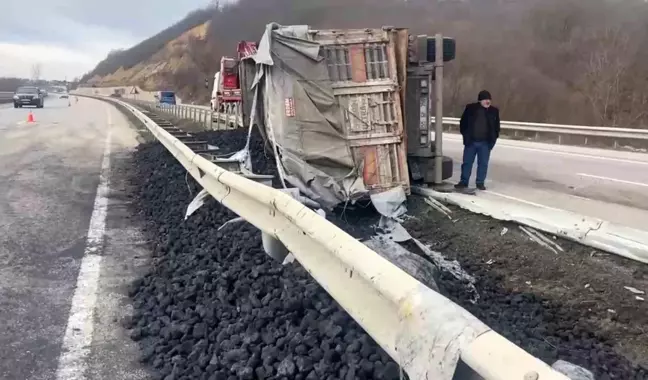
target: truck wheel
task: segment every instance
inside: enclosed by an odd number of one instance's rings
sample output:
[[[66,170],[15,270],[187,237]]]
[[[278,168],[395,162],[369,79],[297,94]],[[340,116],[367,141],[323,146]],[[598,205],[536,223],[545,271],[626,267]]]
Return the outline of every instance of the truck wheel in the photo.
[[[19,105],[15,103],[14,104],[14,108],[19,108]]]
[[[37,108],[42,108],[44,107],[44,103],[42,100],[37,106]]]

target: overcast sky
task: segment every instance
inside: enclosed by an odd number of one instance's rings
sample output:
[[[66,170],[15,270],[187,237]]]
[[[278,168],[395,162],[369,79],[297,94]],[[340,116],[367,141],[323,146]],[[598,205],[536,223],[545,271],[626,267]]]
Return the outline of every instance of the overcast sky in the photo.
[[[158,32],[183,18],[188,12],[210,4],[209,0],[34,0],[27,1],[14,0],[1,0],[3,4],[0,8],[0,77],[7,76],[30,77],[32,64],[41,63],[41,77],[45,79],[63,79],[67,76],[68,80],[81,75],[90,70],[113,49],[129,47]]]

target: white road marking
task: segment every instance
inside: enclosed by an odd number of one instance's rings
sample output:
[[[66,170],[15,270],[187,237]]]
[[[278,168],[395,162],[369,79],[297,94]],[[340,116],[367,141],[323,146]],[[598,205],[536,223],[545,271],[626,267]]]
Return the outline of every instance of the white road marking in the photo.
[[[541,208],[555,210],[564,211],[564,210],[537,203],[529,201],[519,198],[499,193],[488,190],[487,189],[486,193],[490,194],[511,200]]]
[[[648,187],[648,183],[643,183],[624,180],[607,177],[594,175],[583,173],[579,173],[576,175],[580,176],[598,179],[608,181],[616,182],[621,183],[638,186],[644,187]]]
[[[496,150],[498,146],[516,149],[532,151],[551,154],[555,154],[576,157],[601,160],[608,161],[618,162],[641,165],[648,165],[648,161],[638,161],[634,160],[610,157],[593,155],[580,153],[567,152],[554,150],[526,147],[509,144],[499,141],[495,148]],[[462,140],[455,138],[443,138],[455,142],[459,142]]]
[[[107,105],[107,134],[101,167],[99,184],[97,190],[87,236],[86,246],[77,280],[76,287],[72,300],[70,312],[64,337],[56,375],[56,380],[86,380],[86,361],[89,354],[93,337],[94,323],[93,319],[96,302],[105,234],[108,201],[112,121],[110,110]]]

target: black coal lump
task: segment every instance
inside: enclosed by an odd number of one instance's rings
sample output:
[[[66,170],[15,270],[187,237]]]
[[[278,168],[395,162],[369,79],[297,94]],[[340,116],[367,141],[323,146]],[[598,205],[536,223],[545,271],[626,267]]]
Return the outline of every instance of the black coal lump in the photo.
[[[283,267],[272,261],[262,250],[259,231],[247,223],[232,224],[219,231],[218,227],[236,215],[213,200],[209,201],[185,222],[184,215],[187,204],[201,190],[180,164],[158,143],[142,144],[134,154],[131,174],[133,211],[141,218],[146,237],[151,243],[154,259],[150,273],[132,284],[129,290],[135,313],[122,323],[142,347],[141,360],[148,364],[158,379],[328,379],[398,379],[400,374],[399,368],[302,268],[296,265]],[[578,312],[528,293],[511,294],[500,286],[501,281],[469,263],[461,263],[471,268],[481,299],[472,303],[473,295],[452,275],[442,271],[437,283],[442,292],[510,340],[549,364],[562,359],[587,368],[599,379],[648,379],[648,371],[633,365],[614,350],[612,341],[589,327]],[[331,216],[331,221],[360,239],[372,231],[365,227],[377,219],[369,209],[358,206],[337,210]],[[247,129],[203,133],[204,138],[228,154],[245,147]],[[274,160],[266,158],[262,136],[256,131],[252,134],[251,153],[256,173],[275,174]],[[365,228],[355,228],[360,220]]]
[[[211,199],[185,221],[184,216],[188,204],[201,189],[178,162],[158,143],[142,144],[134,154],[132,170],[129,176],[133,210],[141,220],[145,236],[151,245],[153,259],[149,273],[131,284],[129,291],[134,308],[134,314],[122,323],[141,347],[141,359],[158,379],[398,379],[400,375],[397,365],[297,263],[282,267],[263,252],[259,230],[246,223],[230,224],[218,232],[218,227],[237,215]],[[208,140],[215,145],[237,150],[227,143],[243,144],[247,131],[237,130],[219,134],[214,132]],[[251,144],[253,157],[264,157],[262,139]]]
[[[217,154],[226,156],[241,150],[245,147],[248,135],[248,128],[238,128],[238,129],[204,132],[197,134],[197,137],[206,141],[211,145],[218,147]],[[250,144],[249,149],[254,173],[259,174],[276,175],[277,171],[276,166],[276,162],[271,154],[272,150],[265,142],[256,125],[252,130],[250,137]]]

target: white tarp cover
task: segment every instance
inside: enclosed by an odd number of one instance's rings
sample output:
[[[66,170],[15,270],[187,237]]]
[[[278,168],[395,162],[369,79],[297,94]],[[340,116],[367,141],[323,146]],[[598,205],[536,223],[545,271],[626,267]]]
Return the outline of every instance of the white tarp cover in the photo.
[[[256,120],[276,153],[280,155],[279,174],[283,180],[296,187],[304,194],[327,208],[367,195],[362,178],[362,162],[355,162],[343,129],[342,111],[334,95],[326,64],[320,53],[320,44],[307,39],[308,26],[282,26],[273,23],[268,25],[258,47],[257,53],[252,58],[256,64],[256,73],[252,86],[256,99],[264,104],[255,108],[263,113],[256,116]]]

